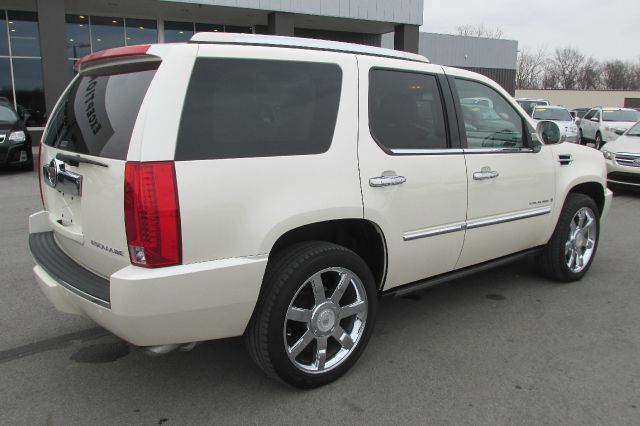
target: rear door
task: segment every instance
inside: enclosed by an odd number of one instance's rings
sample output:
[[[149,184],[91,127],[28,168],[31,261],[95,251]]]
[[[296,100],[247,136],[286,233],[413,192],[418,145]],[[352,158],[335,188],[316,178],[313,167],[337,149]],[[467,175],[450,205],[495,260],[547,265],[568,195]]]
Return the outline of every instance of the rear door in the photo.
[[[44,144],[41,154],[43,199],[56,240],[61,248],[73,259],[91,271],[106,277],[130,263],[127,246],[123,209],[125,165],[135,125],[144,99],[158,69],[159,61],[137,62],[101,67],[80,74],[64,93],[52,115],[43,138]]]
[[[358,60],[360,79],[359,155],[364,217],[378,225],[385,236],[388,252],[388,268],[386,289],[450,271],[454,268],[463,245],[467,202],[467,188],[465,160],[459,145],[459,139],[451,104],[451,95],[441,67],[436,65],[360,56]]]

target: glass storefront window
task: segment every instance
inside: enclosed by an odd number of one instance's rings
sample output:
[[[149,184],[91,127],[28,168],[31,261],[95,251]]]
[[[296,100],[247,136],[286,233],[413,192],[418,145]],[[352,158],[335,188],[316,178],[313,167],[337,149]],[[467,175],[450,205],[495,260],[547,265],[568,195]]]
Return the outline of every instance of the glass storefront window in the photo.
[[[37,17],[37,13],[33,12],[12,11],[8,11],[8,24],[11,47],[11,54],[14,56],[40,57],[40,48],[38,28]]]
[[[153,20],[135,19],[126,18],[126,45],[148,44],[157,43],[158,39],[157,28],[157,22]]]
[[[224,26],[222,25],[217,24],[213,24],[195,23],[195,32],[223,32],[224,30]]]
[[[123,46],[125,45],[124,24],[122,18],[112,17],[104,17],[90,16],[93,52],[100,51],[106,49]]]
[[[253,28],[249,26],[239,26],[225,25],[225,31],[231,33],[249,33],[249,34],[253,33]]]
[[[14,79],[16,99],[16,108],[18,112],[23,118],[28,127],[35,127],[44,126],[46,119],[46,113],[42,72],[41,60],[36,58],[12,58],[13,63]]]
[[[6,28],[6,13],[4,10],[0,10],[0,56],[9,56],[8,42]]]
[[[185,22],[165,21],[164,26],[164,38],[166,43],[179,42],[185,42],[189,40],[193,35],[194,29],[194,24],[191,22]]]
[[[3,102],[9,103],[13,105],[13,93],[11,77],[10,64],[10,58],[0,58],[0,103]]]
[[[91,53],[91,45],[89,23],[88,15],[66,15],[67,54],[67,58],[80,58]]]

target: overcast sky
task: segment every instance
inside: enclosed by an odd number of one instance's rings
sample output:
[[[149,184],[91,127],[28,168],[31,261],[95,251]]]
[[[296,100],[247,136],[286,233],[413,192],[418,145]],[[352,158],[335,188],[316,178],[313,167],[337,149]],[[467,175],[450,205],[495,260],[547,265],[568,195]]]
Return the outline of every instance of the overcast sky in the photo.
[[[443,33],[456,33],[456,26],[467,24],[482,24],[491,28],[500,27],[504,32],[504,38],[518,40],[520,49],[535,50],[543,46],[551,54],[555,48],[569,46],[577,48],[586,56],[592,56],[599,60],[619,59],[637,61],[640,57],[640,0],[537,0],[531,1],[511,0],[425,0],[424,9],[424,24],[420,31]]]

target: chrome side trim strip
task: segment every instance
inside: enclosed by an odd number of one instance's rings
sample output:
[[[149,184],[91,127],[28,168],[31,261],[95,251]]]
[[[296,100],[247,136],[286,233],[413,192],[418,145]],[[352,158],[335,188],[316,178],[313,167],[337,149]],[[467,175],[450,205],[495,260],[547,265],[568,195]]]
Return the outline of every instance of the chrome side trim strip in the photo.
[[[450,149],[392,149],[391,152],[395,154],[404,155],[418,155],[422,154],[441,155],[462,154],[465,152],[461,149],[457,148]]]
[[[489,219],[478,219],[471,221],[467,222],[466,229],[473,229],[488,226],[504,223],[525,219],[548,214],[552,211],[551,207],[545,207],[520,213],[506,215]]]
[[[466,148],[463,150],[465,154],[476,154],[497,153],[533,153],[535,149],[529,148]]]
[[[403,241],[409,241],[429,237],[451,233],[461,231],[465,229],[465,223],[459,223],[457,224],[447,225],[447,226],[414,231],[403,234]]]

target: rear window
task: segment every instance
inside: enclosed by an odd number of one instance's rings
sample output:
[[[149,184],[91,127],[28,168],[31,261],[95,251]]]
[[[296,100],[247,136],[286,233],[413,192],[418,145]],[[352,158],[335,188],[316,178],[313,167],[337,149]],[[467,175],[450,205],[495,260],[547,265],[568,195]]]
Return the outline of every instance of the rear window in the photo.
[[[76,153],[115,159],[125,160],[127,155],[134,125],[142,102],[157,69],[157,65],[138,64],[82,74],[64,94],[50,120],[44,142],[46,145]]]
[[[196,61],[188,89],[182,114],[175,156],[176,160],[198,160],[319,154],[328,150],[332,141],[339,105],[342,74],[340,67],[335,64],[269,60],[214,58],[201,58]]]

